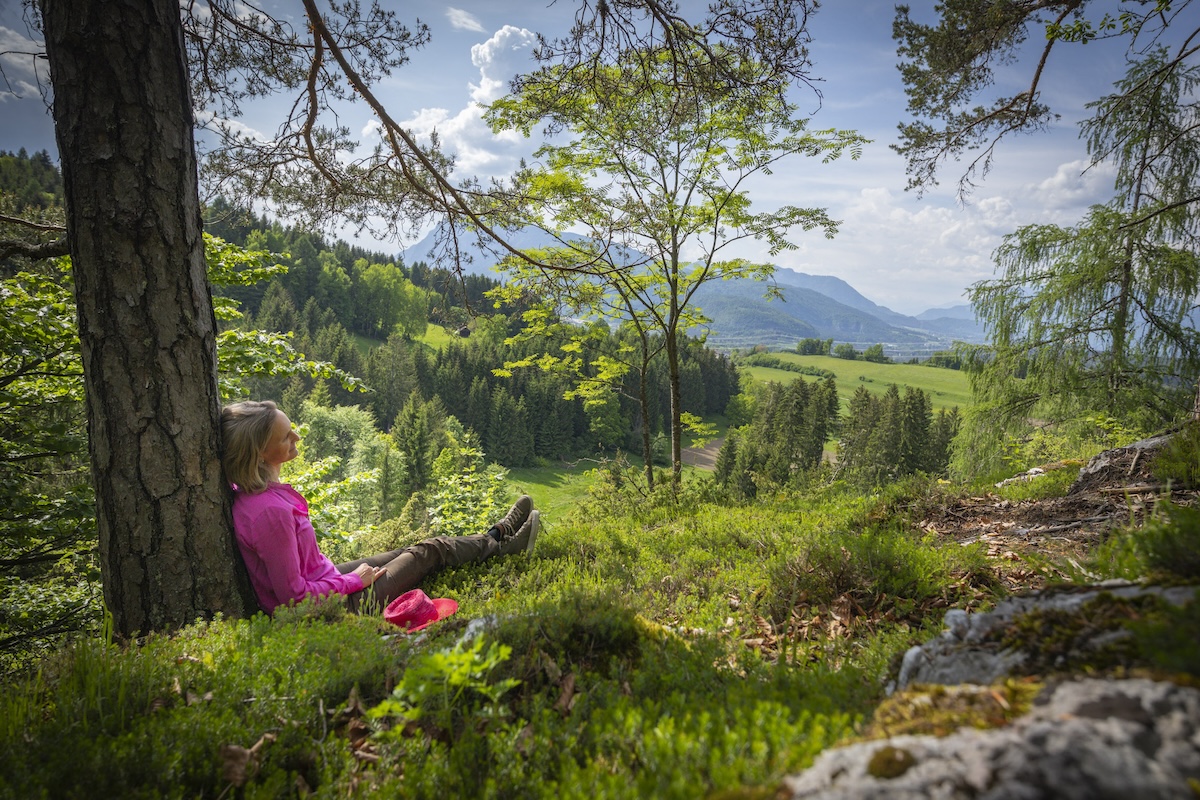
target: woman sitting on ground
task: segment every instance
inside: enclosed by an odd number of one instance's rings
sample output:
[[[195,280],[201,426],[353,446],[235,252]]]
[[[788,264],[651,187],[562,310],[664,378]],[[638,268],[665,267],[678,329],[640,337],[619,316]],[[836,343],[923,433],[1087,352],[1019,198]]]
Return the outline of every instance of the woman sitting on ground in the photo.
[[[483,534],[455,537],[438,536],[401,549],[337,565],[320,552],[305,499],[289,485],[279,482],[280,466],[296,457],[299,438],[288,417],[271,401],[245,401],[231,404],[222,409],[223,463],[226,477],[235,485],[233,520],[237,541],[259,601],[265,611],[314,595],[343,594],[350,609],[380,612],[394,599],[418,587],[422,580],[440,568],[481,561],[496,555],[532,552],[540,518],[529,496],[521,496],[505,517]]]

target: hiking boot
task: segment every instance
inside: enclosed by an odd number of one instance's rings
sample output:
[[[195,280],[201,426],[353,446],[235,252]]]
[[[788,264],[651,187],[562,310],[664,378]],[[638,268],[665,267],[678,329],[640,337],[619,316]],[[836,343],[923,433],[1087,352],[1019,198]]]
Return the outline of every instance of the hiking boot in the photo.
[[[526,521],[533,509],[533,500],[527,495],[523,495],[514,504],[504,518],[493,525],[488,531],[490,535],[502,544],[512,538]]]
[[[516,533],[509,538],[501,541],[501,554],[508,555],[523,553],[532,553],[539,529],[540,512],[531,510],[528,517]]]

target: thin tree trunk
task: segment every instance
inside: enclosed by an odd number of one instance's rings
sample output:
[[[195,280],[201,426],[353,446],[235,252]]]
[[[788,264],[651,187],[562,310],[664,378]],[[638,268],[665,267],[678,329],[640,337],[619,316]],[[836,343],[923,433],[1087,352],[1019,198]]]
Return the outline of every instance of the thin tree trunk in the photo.
[[[1114,394],[1121,391],[1123,385],[1126,381],[1125,374],[1127,367],[1130,331],[1129,315],[1132,302],[1132,292],[1136,234],[1130,230],[1126,235],[1118,286],[1118,307],[1113,326],[1113,342],[1109,380],[1109,388]],[[1138,167],[1136,180],[1131,190],[1131,204],[1130,217],[1137,218],[1141,206],[1143,182],[1148,167],[1149,141],[1143,143],[1142,156]]]
[[[654,486],[653,459],[653,452],[650,428],[650,405],[647,385],[650,365],[649,347],[646,332],[638,328],[641,336],[641,361],[639,375],[639,401],[642,417],[642,444],[644,464],[644,472],[648,490],[653,490]]]
[[[54,93],[54,117],[62,167],[81,343],[105,601],[121,634],[172,629],[217,612],[238,615],[255,606],[231,529],[229,489],[221,472],[214,319],[204,257],[188,81],[178,3],[174,0],[109,0],[104,3],[40,0]]]
[[[673,488],[677,490],[681,483],[682,461],[681,455],[682,447],[682,417],[680,383],[680,374],[678,346],[676,333],[672,330],[668,335],[666,346],[668,361],[670,403],[671,413],[672,473],[672,480]]]

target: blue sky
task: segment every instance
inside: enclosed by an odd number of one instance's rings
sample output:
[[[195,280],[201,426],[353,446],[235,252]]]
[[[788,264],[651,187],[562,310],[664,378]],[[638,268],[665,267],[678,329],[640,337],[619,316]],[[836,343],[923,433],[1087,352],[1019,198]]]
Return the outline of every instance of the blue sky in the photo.
[[[875,302],[906,314],[963,303],[966,286],[993,275],[991,254],[1005,234],[1030,223],[1074,224],[1092,204],[1106,202],[1112,194],[1112,174],[1103,169],[1086,171],[1086,152],[1078,137],[1078,121],[1087,115],[1083,105],[1106,91],[1124,70],[1123,49],[1113,43],[1061,48],[1051,59],[1043,89],[1062,119],[1047,132],[1011,139],[1000,145],[992,171],[963,205],[955,195],[960,166],[944,165],[941,186],[919,198],[906,190],[905,161],[889,148],[906,108],[891,31],[894,3],[880,0],[829,0],[811,20],[813,69],[823,96],[820,100],[807,87],[796,88],[794,99],[815,128],[853,128],[873,140],[860,160],[825,165],[798,157],[753,185],[753,203],[764,211],[783,203],[823,207],[841,223],[839,236],[830,241],[818,234],[794,234],[798,249],[772,259],[780,267],[841,278]],[[511,135],[497,138],[482,124],[476,104],[504,95],[509,77],[529,68],[533,30],[552,36],[566,31],[576,6],[568,0],[547,4],[539,0],[453,0],[451,5],[415,12],[432,30],[432,43],[377,89],[393,117],[422,134],[436,128],[445,145],[457,153],[459,174],[506,175],[536,145]],[[17,54],[32,49],[16,0],[0,0],[0,57],[11,92],[0,85],[0,149],[54,150],[52,125],[34,81],[33,60]],[[370,147],[378,139],[365,108],[353,106],[341,111],[343,121]],[[242,123],[268,136],[274,130],[278,105],[259,102]],[[1028,65],[999,77],[1011,87],[1028,82]],[[404,243],[361,239],[362,245],[400,253]],[[751,241],[735,254],[767,261],[768,254]],[[910,2],[915,17],[931,20],[933,2]],[[281,1],[275,7],[285,12],[300,5]],[[701,7],[697,0],[685,0],[684,9]],[[395,4],[402,17],[408,17],[405,4]]]

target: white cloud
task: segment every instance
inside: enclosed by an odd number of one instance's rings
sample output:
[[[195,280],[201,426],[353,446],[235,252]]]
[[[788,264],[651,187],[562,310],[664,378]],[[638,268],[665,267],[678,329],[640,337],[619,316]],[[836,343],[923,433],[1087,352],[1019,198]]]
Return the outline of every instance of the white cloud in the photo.
[[[480,83],[471,85],[471,98],[478,103],[489,103],[502,97],[512,77],[531,68],[531,50],[536,40],[535,34],[526,29],[505,25],[486,42],[474,45],[471,50],[473,64],[480,69]]]
[[[446,16],[452,27],[458,30],[464,30],[482,33],[486,32],[485,29],[476,17],[467,11],[453,7],[446,8]]]
[[[952,200],[931,198],[920,201],[885,187],[863,188],[842,207],[830,209],[832,215],[843,220],[839,233],[832,241],[812,233],[799,233],[795,238],[799,249],[781,254],[776,260],[780,266],[812,274],[832,275],[843,279],[874,302],[902,313],[916,314],[929,308],[950,306],[966,302],[963,292],[968,285],[993,275],[991,254],[1005,233],[1017,228],[1016,211],[1007,199],[994,196],[981,198],[968,207],[958,207]]]
[[[35,57],[45,49],[43,45],[12,29],[0,25],[0,70],[3,74],[3,79],[0,83],[0,103],[17,100],[40,97],[39,85],[48,85],[49,78],[45,60]]]
[[[200,131],[206,129],[220,129],[225,130],[239,137],[245,137],[258,142],[267,142],[272,139],[256,128],[246,124],[241,119],[218,117],[211,111],[206,111],[198,114],[196,120],[198,127],[198,136],[204,136]]]
[[[456,112],[444,107],[422,108],[401,124],[420,136],[427,136],[436,129],[445,150],[455,154],[458,174],[486,177],[510,174],[520,157],[532,150],[532,146],[518,134],[510,132],[497,135],[484,123],[480,106],[499,98],[506,92],[509,78],[530,67],[530,50],[536,38],[533,32],[512,26],[504,26],[485,42],[471,46],[471,63],[479,69],[479,83],[469,82],[466,88],[465,106]],[[363,136],[377,133],[376,128],[368,124]]]
[[[1054,175],[1029,187],[1043,206],[1049,209],[1077,212],[1073,215],[1077,219],[1082,216],[1082,212],[1092,205],[1105,202],[1111,197],[1113,191],[1114,169],[1110,164],[1101,164],[1089,169],[1090,160],[1076,160],[1059,166]],[[1076,220],[1066,220],[1067,224]]]

